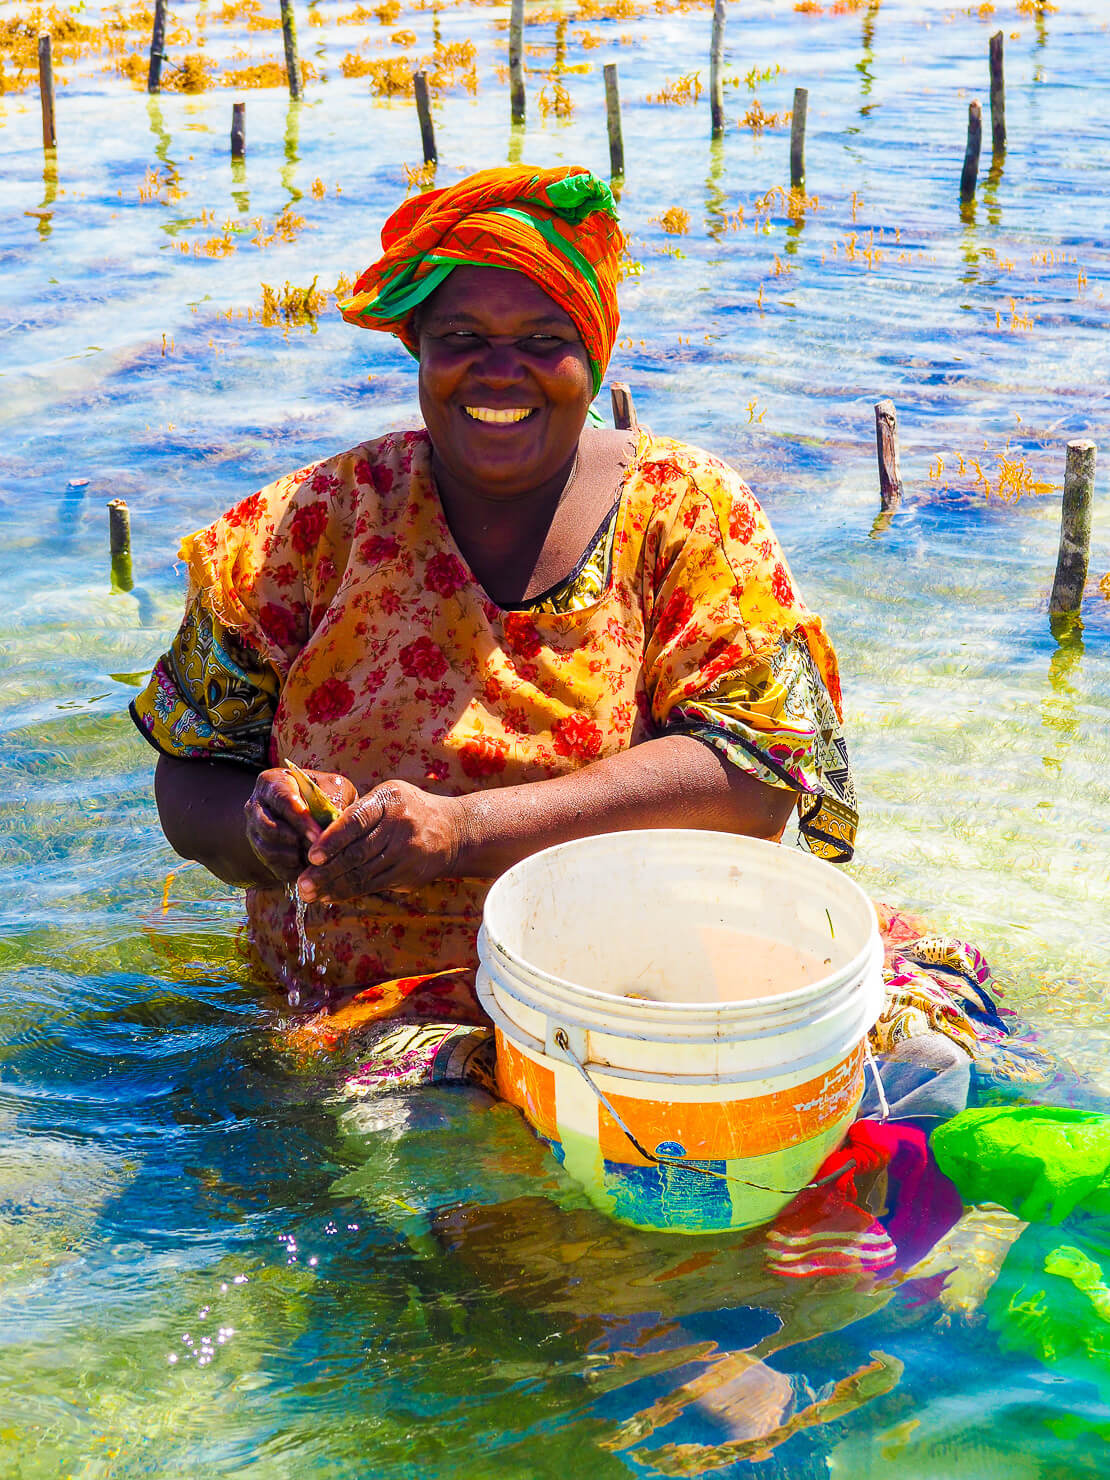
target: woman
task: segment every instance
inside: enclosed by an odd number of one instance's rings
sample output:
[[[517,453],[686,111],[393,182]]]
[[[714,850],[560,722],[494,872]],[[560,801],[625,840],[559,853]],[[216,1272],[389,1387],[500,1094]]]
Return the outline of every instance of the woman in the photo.
[[[778,838],[797,806],[802,839],[829,858],[851,857],[856,808],[839,721],[837,664],[820,622],[802,603],[765,515],[734,471],[708,454],[650,434],[584,430],[618,330],[616,287],[623,241],[609,188],[583,170],[502,167],[406,202],[383,227],[383,254],[341,308],[349,323],[395,333],[418,360],[423,430],[389,434],[278,480],[184,542],[191,582],[184,624],[132,713],[159,752],[155,791],[167,840],[229,883],[246,886],[250,935],[262,964],[299,1000],[334,1000],[357,989],[372,1013],[480,1019],[473,991],[476,934],[488,881],[519,859],[545,846],[605,830],[683,826]],[[343,811],[325,830],[313,821],[284,760],[303,766]]]

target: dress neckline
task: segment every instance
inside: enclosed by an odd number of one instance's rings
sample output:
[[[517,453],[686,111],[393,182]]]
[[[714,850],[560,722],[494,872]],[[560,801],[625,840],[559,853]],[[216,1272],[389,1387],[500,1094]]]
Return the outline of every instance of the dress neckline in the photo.
[[[427,489],[443,550],[459,561],[471,586],[485,603],[504,616],[527,615],[534,612],[536,604],[550,599],[580,576],[600,540],[614,524],[613,547],[618,550],[627,512],[625,495],[630,479],[640,463],[650,440],[650,435],[645,428],[640,428],[631,447],[627,463],[623,468],[617,497],[597,530],[587,543],[572,572],[546,590],[520,605],[503,605],[490,595],[476,575],[451,531],[431,468],[431,439],[424,430]],[[592,611],[605,604],[611,598],[616,561],[612,560],[604,590],[596,601],[585,607],[576,607],[564,612],[541,611],[535,614],[556,622]]]

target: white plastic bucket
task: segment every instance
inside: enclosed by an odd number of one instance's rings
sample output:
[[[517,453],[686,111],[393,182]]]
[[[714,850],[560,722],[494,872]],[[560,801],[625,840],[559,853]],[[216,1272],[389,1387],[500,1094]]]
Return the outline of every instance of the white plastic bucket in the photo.
[[[499,1092],[518,1107],[599,1209],[636,1226],[697,1232],[756,1226],[776,1216],[842,1139],[862,1096],[865,1035],[882,1009],[882,950],[874,909],[862,890],[834,867],[798,849],[718,832],[655,830],[603,835],[556,846],[519,862],[494,884],[487,898],[479,941],[478,996],[496,1026]]]

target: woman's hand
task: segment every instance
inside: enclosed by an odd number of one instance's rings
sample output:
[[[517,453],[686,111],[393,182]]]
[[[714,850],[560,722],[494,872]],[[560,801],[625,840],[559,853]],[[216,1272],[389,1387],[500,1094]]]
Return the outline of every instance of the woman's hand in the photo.
[[[253,792],[244,807],[246,839],[256,857],[278,882],[293,883],[304,869],[308,851],[324,831],[313,819],[292,775],[284,769],[275,768],[262,771],[257,778]],[[327,796],[341,808],[348,807],[359,795],[352,782],[335,773],[308,771],[309,775]]]
[[[453,870],[463,844],[466,817],[460,799],[432,795],[404,781],[389,781],[353,801],[336,821],[311,840],[308,852],[309,867],[299,876],[298,889],[304,900],[338,900],[426,883]]]

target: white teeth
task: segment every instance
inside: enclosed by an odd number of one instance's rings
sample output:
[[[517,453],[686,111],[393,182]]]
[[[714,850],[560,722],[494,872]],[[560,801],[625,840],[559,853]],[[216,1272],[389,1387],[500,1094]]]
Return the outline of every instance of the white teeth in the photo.
[[[463,408],[469,417],[480,422],[495,424],[507,424],[520,422],[531,414],[532,408],[500,409],[467,406]]]

